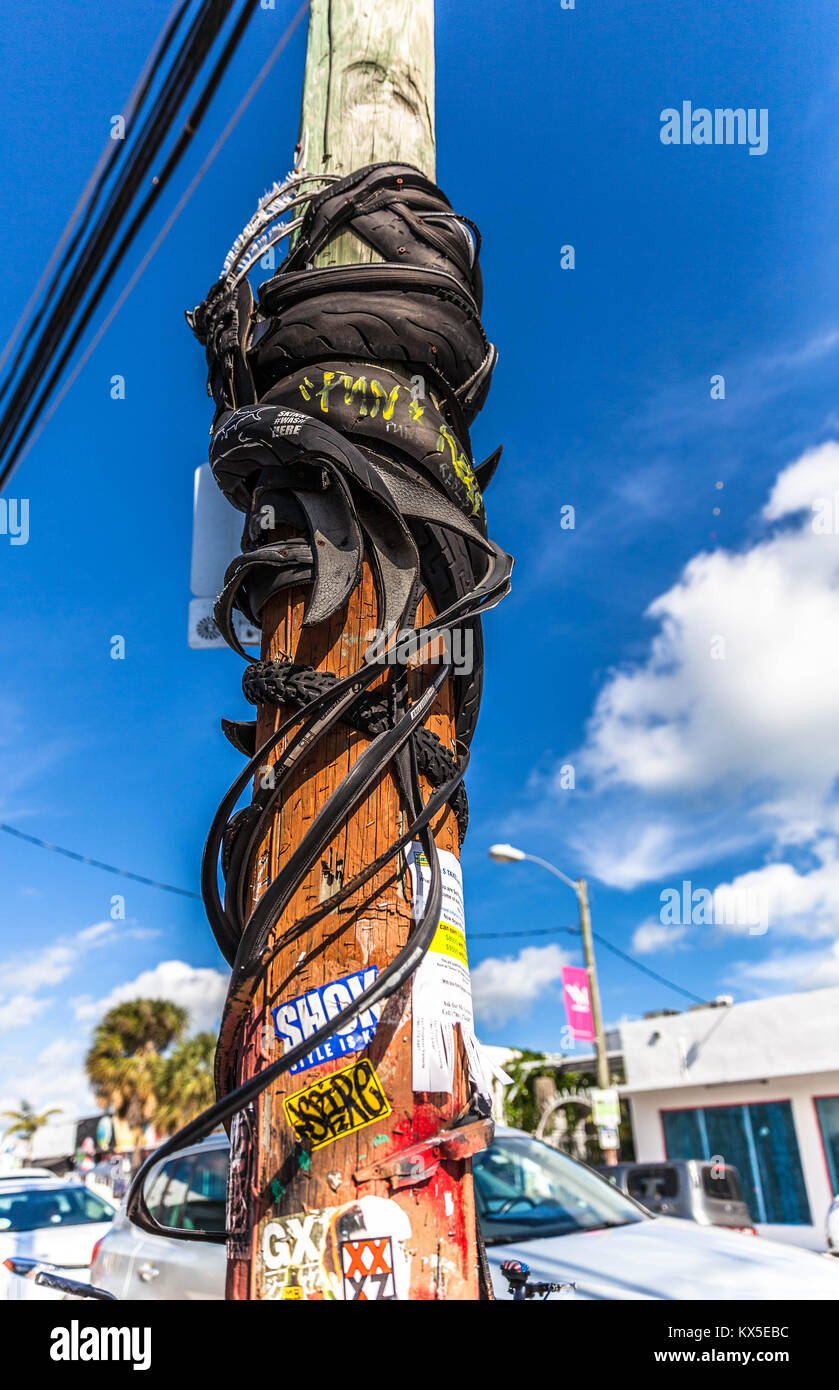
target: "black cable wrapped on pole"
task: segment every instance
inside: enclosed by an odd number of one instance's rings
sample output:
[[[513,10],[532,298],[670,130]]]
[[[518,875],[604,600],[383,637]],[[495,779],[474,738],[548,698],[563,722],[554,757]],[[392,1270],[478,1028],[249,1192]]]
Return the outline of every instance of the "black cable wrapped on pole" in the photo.
[[[257,625],[268,597],[303,580],[312,586],[303,625],[323,622],[343,604],[359,580],[363,553],[372,555],[379,599],[379,629],[388,644],[411,624],[423,588],[431,592],[442,626],[467,621],[480,648],[480,612],[507,593],[511,561],[488,539],[480,476],[487,482],[499,453],[475,470],[467,428],[486,397],[497,354],[481,327],[480,235],[421,172],[406,165],[368,165],[310,197],[296,243],[277,274],[260,287],[256,305],[242,270],[268,240],[263,230],[241,251],[189,320],[207,351],[209,383],[217,409],[210,454],[214,477],[230,502],[246,513],[242,557],[230,566],[215,615],[224,637],[244,656],[231,621],[234,606]],[[236,849],[243,838],[252,849],[279,793],[274,784],[226,826],[225,864],[236,866],[239,881],[229,884],[217,937],[239,970],[257,963],[242,909],[249,858]],[[329,678],[285,662],[250,665],[243,684],[250,699],[297,705],[301,720],[309,711],[299,683],[308,676],[310,698],[329,689]],[[383,257],[379,264],[314,269],[311,260],[339,231],[350,230]],[[472,739],[480,701],[482,652],[467,674],[455,680],[457,738],[466,747]],[[434,736],[419,728],[410,738],[429,778],[439,786],[456,772]],[[393,719],[386,697],[358,693],[340,715],[374,731]],[[282,522],[304,533],[295,539],[259,545],[260,534]],[[254,756],[256,726],[236,723],[235,745]],[[465,834],[465,797],[457,787],[459,822]],[[300,865],[297,882],[311,866],[311,857]]]
[[[480,703],[483,661],[480,618],[508,593],[512,561],[488,536],[483,495],[501,451],[475,467],[468,429],[486,396],[497,353],[482,328],[478,231],[417,168],[393,163],[366,166],[341,179],[296,171],[266,196],[226,259],[223,275],[187,320],[207,351],[208,383],[216,408],[209,456],[214,476],[228,500],[244,514],[242,552],[229,566],[215,619],[228,644],[249,662],[242,687],[253,704],[282,706],[286,721],[259,747],[256,722],[223,720],[227,737],[249,760],[217,812],[206,846],[201,887],[216,943],[233,969],[215,1061],[219,1102],[162,1150],[168,1154],[233,1115],[308,1053],[405,985],[427,952],[439,920],[442,878],[431,820],[450,802],[462,840],[468,816],[462,782]],[[279,949],[332,915],[413,841],[419,842],[429,867],[430,887],[407,942],[371,984],[303,1044],[237,1085],[256,986]],[[288,658],[251,662],[235,635],[234,609],[259,626],[270,600],[294,587],[307,591],[303,627],[317,627],[341,611],[359,585],[365,557],[373,570],[378,632],[356,671],[343,679]],[[272,877],[252,897],[254,856],[298,766],[341,721],[372,738]],[[388,768],[396,781],[402,806],[402,832],[320,905],[291,923],[282,916],[324,850]],[[313,259],[335,236],[350,230],[381,258],[371,264],[315,268]],[[489,1104],[479,1065],[470,1066],[471,1101],[452,1123],[477,1126],[474,1148],[486,1144]],[[278,272],[253,295],[246,277],[266,249],[294,231],[298,238]],[[423,724],[451,677],[456,743],[454,755]],[[462,664],[428,655],[453,631],[470,637],[472,661]],[[128,1206],[144,1229],[155,1229],[137,1181]],[[258,778],[250,806],[234,809],[248,781],[270,766],[271,776]],[[433,661],[421,695],[410,688],[409,673]],[[433,616],[421,623],[416,614],[427,593]],[[219,856],[225,883],[223,899],[217,886]]]

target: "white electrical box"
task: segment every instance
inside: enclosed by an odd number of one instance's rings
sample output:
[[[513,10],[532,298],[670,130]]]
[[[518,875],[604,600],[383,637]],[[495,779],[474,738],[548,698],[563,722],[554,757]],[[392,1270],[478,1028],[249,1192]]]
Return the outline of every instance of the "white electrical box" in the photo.
[[[240,545],[245,516],[229,503],[215,482],[209,464],[203,464],[195,470],[192,550],[188,628],[188,645],[194,649],[227,648],[213,617],[214,603],[223,586],[225,572],[230,563],[241,551]],[[261,632],[246,621],[241,614],[234,613],[236,631],[243,646],[260,646]]]

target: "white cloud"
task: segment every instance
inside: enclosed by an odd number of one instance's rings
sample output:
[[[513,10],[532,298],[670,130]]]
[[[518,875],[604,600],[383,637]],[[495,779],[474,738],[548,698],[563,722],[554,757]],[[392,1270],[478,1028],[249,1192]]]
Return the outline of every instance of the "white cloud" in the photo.
[[[77,940],[84,943],[100,940],[114,931],[116,923],[111,920],[106,920],[94,924],[79,931],[77,935]]]
[[[576,861],[584,863],[591,876],[626,891],[652,880],[665,881],[688,865],[694,870],[703,864],[751,847],[756,841],[756,827],[733,822],[718,806],[707,812],[698,802],[691,807],[692,814],[685,814],[685,807],[677,807],[666,816],[633,793],[612,792],[605,807],[598,798],[582,799],[577,829],[569,838]]]
[[[839,936],[839,847],[834,839],[824,838],[813,847],[816,864],[804,872],[788,862],[771,862],[721,883],[689,881],[687,887],[677,880],[666,891],[676,891],[681,909],[681,921],[650,918],[637,928],[633,938],[633,949],[643,953],[669,949],[684,943],[693,926],[693,940],[720,944],[719,932],[749,936],[771,934],[814,939]],[[699,892],[712,895],[713,904],[702,905]],[[693,918],[693,923],[684,921],[685,913]]]
[[[651,919],[641,924],[635,931],[632,940],[632,949],[640,954],[649,953],[658,953],[664,950],[674,949],[683,942],[689,931],[688,926],[679,924],[669,925]]]
[[[761,544],[740,556],[721,551],[694,557],[676,586],[652,604],[647,612],[662,623],[645,665],[613,675],[597,700],[583,762],[600,786],[622,784],[655,794],[770,780],[820,798],[828,791],[839,767],[839,721],[834,717],[839,693],[839,648],[830,640],[839,623],[839,544],[803,530]],[[712,643],[719,637],[724,641],[724,659],[713,659]]]
[[[98,1109],[85,1075],[82,1063],[82,1045],[79,1040],[64,1037],[51,1041],[34,1059],[18,1060],[5,1066],[0,1097],[0,1110],[16,1109],[21,1099],[25,1099],[39,1111],[55,1106],[63,1113],[55,1118],[55,1124],[97,1113]]]
[[[64,980],[77,969],[85,952],[92,947],[103,944],[119,924],[122,940],[127,937],[142,938],[157,933],[139,928],[126,927],[124,923],[103,921],[82,929],[72,936],[62,936],[38,950],[18,955],[0,963],[0,1027],[8,1028],[27,1023],[46,1007],[46,1003],[37,1003],[31,996]]]
[[[801,872],[788,862],[775,862],[737,876],[730,883],[718,885],[714,892],[716,901],[728,892],[739,900],[759,904],[771,931],[807,937],[836,936],[839,931],[839,860],[836,841],[825,838],[817,843],[813,850],[820,862],[809,871]],[[734,930],[749,930],[741,925]]]
[[[0,1030],[4,1031],[29,1024],[44,1011],[48,1008],[53,1001],[49,999],[39,999],[27,994],[17,994],[0,1003]]]
[[[106,920],[92,925],[78,932],[75,939],[86,948],[92,945],[101,945],[112,942],[116,935],[121,943],[130,940],[151,940],[161,935],[158,929],[135,926],[121,919],[119,920]]]
[[[4,992],[17,990],[28,992],[59,983],[73,970],[76,961],[77,953],[72,947],[61,944],[53,944],[40,951],[5,962],[0,967],[0,978]]]
[[[65,1037],[59,1037],[47,1044],[37,1055],[37,1061],[39,1065],[51,1068],[59,1065],[64,1066],[72,1056],[78,1053],[80,1046],[78,1039],[72,1039]]]
[[[22,954],[0,963],[0,987],[5,995],[15,990],[29,993],[59,983],[72,973],[79,961],[82,951],[93,941],[99,939],[114,926],[114,922],[102,922],[82,929],[72,937],[61,936],[38,950]]]
[[[834,941],[827,949],[775,952],[767,958],[756,962],[738,962],[732,966],[729,978],[734,985],[750,987],[754,993],[768,996],[839,985],[839,941]]]
[[[578,846],[593,874],[624,888],[759,842],[808,843],[817,835],[839,831],[839,810],[833,791],[839,768],[839,535],[817,533],[811,505],[839,489],[839,444],[831,442],[808,452],[778,475],[766,512],[774,522],[797,515],[797,520],[738,553],[721,549],[693,557],[673,586],[650,605],[646,614],[659,625],[645,659],[610,673],[596,701],[582,750],[572,760],[590,794],[582,799]]]
[[[137,998],[156,998],[169,1000],[187,1009],[189,1014],[188,1032],[216,1031],[229,979],[228,973],[208,968],[193,967],[180,960],[164,961],[121,985],[99,1000],[84,998],[74,1001],[76,1017],[80,1020],[95,1022],[109,1009],[118,1003]]]
[[[560,977],[562,966],[570,962],[570,957],[554,943],[541,947],[526,947],[515,956],[499,958],[491,957],[481,962],[471,973],[473,999],[476,1018],[485,1025],[497,1025],[524,1014],[540,994]]]
[[[839,443],[831,441],[807,451],[793,464],[782,471],[773,487],[764,514],[768,520],[776,520],[804,511],[811,512],[816,502],[825,497],[832,499],[834,492],[839,491]]]

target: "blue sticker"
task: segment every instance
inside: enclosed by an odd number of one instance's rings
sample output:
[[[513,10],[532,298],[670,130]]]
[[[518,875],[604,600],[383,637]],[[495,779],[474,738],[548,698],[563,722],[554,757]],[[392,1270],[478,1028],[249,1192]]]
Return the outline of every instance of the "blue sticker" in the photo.
[[[285,1052],[303,1042],[350,1005],[377,978],[378,970],[374,966],[322,986],[272,1009],[276,1036],[286,1043]],[[342,1030],[332,1036],[289,1070],[293,1074],[360,1050],[368,1046],[375,1033],[382,1006],[378,1005],[366,1010]]]

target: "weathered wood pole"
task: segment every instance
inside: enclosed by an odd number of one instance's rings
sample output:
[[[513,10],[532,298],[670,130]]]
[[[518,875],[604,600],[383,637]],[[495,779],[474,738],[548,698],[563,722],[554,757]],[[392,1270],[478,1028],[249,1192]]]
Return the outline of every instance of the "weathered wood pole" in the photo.
[[[261,1097],[255,1109],[249,1170],[252,1228],[250,1251],[230,1252],[227,1292],[229,1300],[341,1296],[341,1256],[328,1248],[335,1214],[364,1198],[386,1199],[379,1210],[401,1260],[398,1294],[413,1299],[476,1299],[479,1295],[475,1213],[470,1160],[442,1162],[430,1180],[394,1191],[387,1181],[357,1181],[357,1171],[438,1132],[463,1109],[469,1094],[463,1044],[457,1029],[453,1093],[415,1093],[412,1088],[412,1015],[410,984],[388,1002],[368,1049],[283,1078]],[[301,121],[307,170],[344,173],[374,162],[393,160],[415,164],[433,179],[435,162],[433,0],[312,0]],[[278,950],[256,992],[245,1049],[238,1061],[240,1082],[282,1054],[270,1011],[285,1001],[374,966],[382,968],[406,942],[412,922],[409,875],[402,858],[305,936]],[[288,656],[341,677],[359,668],[377,613],[372,570],[365,559],[363,581],[342,613],[315,629],[301,629],[305,591],[291,589],[271,600],[263,616],[263,660]],[[382,1119],[303,1155],[282,1109],[285,1098],[364,1056],[371,1062],[391,1110]],[[405,825],[394,779],[386,772],[300,888],[277,927],[275,940],[297,919],[340,888],[398,837]],[[251,883],[252,903],[302,837],[320,807],[368,744],[364,736],[342,725],[307,757],[254,861]],[[345,232],[317,259],[318,266],[372,261],[373,251]],[[427,726],[454,752],[451,691],[447,686]],[[458,853],[455,815],[447,809],[434,827],[438,848]],[[260,708],[258,742],[276,729],[287,712]],[[364,1297],[376,1297],[376,1283],[360,1279],[371,1260],[369,1249],[357,1272]],[[332,1294],[321,1281],[323,1263],[333,1270]],[[425,597],[417,621],[432,615]],[[382,1280],[384,1296],[393,1297],[395,1285]]]

